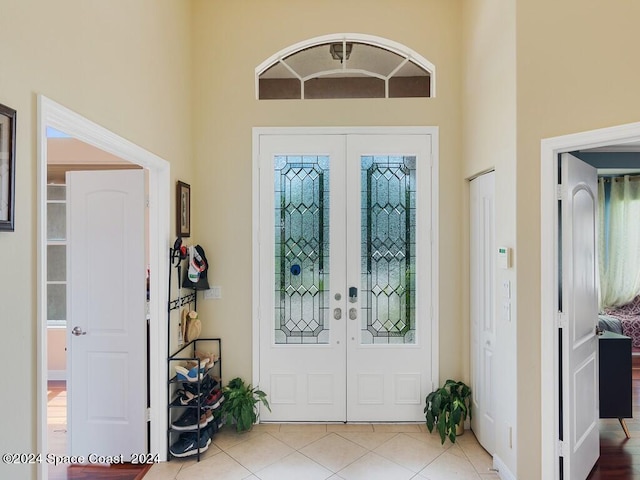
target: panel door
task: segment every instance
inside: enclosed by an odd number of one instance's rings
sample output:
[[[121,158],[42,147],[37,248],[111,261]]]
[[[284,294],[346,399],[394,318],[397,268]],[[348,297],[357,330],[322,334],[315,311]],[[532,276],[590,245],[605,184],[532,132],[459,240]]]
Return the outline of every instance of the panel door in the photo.
[[[431,388],[431,279],[431,148],[430,137],[425,135],[350,135],[347,146],[347,298],[347,421],[424,421],[424,400]]]
[[[101,455],[123,455],[127,461],[132,453],[146,452],[146,352],[144,218],[144,175],[142,170],[120,170],[116,171],[73,172],[67,174],[68,194],[68,259],[69,265],[68,370],[68,412],[70,439],[70,454],[87,456],[91,453]]]
[[[495,295],[495,173],[491,172],[476,178],[470,182],[470,311],[471,327],[471,380],[473,417],[471,421],[471,427],[480,444],[490,453],[495,452],[495,406],[494,397],[496,393],[493,383],[494,373],[494,351],[496,338]]]
[[[345,137],[338,136],[294,135],[290,136],[268,135],[260,138],[259,152],[260,170],[260,386],[268,395],[272,411],[261,409],[261,421],[344,421],[346,417],[345,397],[346,393],[344,296],[346,265],[344,236],[346,224],[344,205],[345,179]]]

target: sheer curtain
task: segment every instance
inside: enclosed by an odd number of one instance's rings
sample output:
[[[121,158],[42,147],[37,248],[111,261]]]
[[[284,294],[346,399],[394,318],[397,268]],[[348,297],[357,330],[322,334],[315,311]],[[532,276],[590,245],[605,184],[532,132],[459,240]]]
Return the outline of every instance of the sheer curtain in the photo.
[[[600,309],[624,305],[630,302],[640,293],[640,176],[626,176],[620,177],[599,178],[599,213],[599,255],[598,262],[600,274]]]

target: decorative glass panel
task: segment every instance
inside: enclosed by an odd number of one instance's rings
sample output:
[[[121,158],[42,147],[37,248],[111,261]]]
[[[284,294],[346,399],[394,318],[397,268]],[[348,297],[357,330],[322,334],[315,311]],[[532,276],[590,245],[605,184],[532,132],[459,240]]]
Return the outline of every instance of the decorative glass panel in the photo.
[[[329,162],[328,156],[276,156],[275,161],[275,230],[275,344],[326,344],[329,340]]]
[[[65,240],[66,236],[66,205],[63,203],[47,203],[47,240]]]
[[[362,156],[361,161],[361,235],[362,309],[361,344],[415,344],[415,280],[416,162],[415,156]]]
[[[47,187],[47,200],[60,201],[66,201],[66,185],[58,185],[48,184]]]
[[[66,245],[47,245],[47,281],[66,281]]]
[[[47,284],[47,320],[66,320],[66,284]]]

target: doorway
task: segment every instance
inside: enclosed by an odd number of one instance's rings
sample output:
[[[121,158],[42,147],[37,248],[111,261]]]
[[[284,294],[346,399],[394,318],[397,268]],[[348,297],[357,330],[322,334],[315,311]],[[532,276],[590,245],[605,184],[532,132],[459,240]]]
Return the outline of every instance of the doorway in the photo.
[[[435,163],[433,131],[358,131],[296,129],[280,131],[261,129],[256,136],[257,207],[255,228],[258,236],[257,293],[258,342],[254,344],[255,357],[259,358],[257,381],[270,398],[271,412],[261,411],[261,421],[419,421],[423,419],[423,400],[434,382],[435,334],[431,315],[435,297],[432,234],[435,225],[433,199],[437,195],[432,167]]]
[[[47,452],[47,353],[48,349],[46,312],[47,308],[46,288],[47,256],[46,230],[47,168],[47,127],[53,128],[85,143],[147,169],[149,174],[149,268],[152,273],[149,284],[150,299],[149,308],[149,347],[150,437],[149,451],[159,453],[161,461],[166,458],[166,416],[161,413],[166,406],[161,372],[166,371],[166,361],[160,346],[166,344],[166,329],[160,328],[167,299],[166,285],[168,276],[167,247],[169,243],[169,163],[43,96],[38,96],[38,103],[38,206],[38,357],[38,435],[37,446],[39,452]],[[48,479],[47,465],[44,461],[38,468],[38,478]]]
[[[557,287],[559,283],[557,240],[559,226],[558,221],[557,176],[559,169],[560,155],[564,153],[601,147],[616,147],[631,150],[637,149],[640,144],[640,123],[625,125],[542,140],[541,147],[541,291],[542,381],[541,387],[542,425],[541,449],[542,455],[542,477],[560,479],[560,464],[567,461],[563,452],[563,446],[557,436],[562,424],[571,421],[566,410],[563,416],[560,412],[561,397],[560,392],[561,377],[560,372],[561,362],[560,337],[558,323],[563,321],[558,315]]]

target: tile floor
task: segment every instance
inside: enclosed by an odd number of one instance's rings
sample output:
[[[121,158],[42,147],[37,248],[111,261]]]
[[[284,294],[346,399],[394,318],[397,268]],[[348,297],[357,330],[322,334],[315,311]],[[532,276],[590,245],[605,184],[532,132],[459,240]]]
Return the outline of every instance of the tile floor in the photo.
[[[424,424],[259,424],[247,433],[239,434],[229,427],[224,427],[214,436],[213,441],[198,463],[193,457],[157,464],[145,475],[144,480],[197,480],[201,479],[248,480],[322,480],[326,479],[335,480],[401,480],[406,479],[425,480],[496,480],[499,476],[491,471],[492,463],[490,455],[479,445],[472,432],[468,430],[453,445],[448,441],[442,446],[437,434],[429,434]]]

